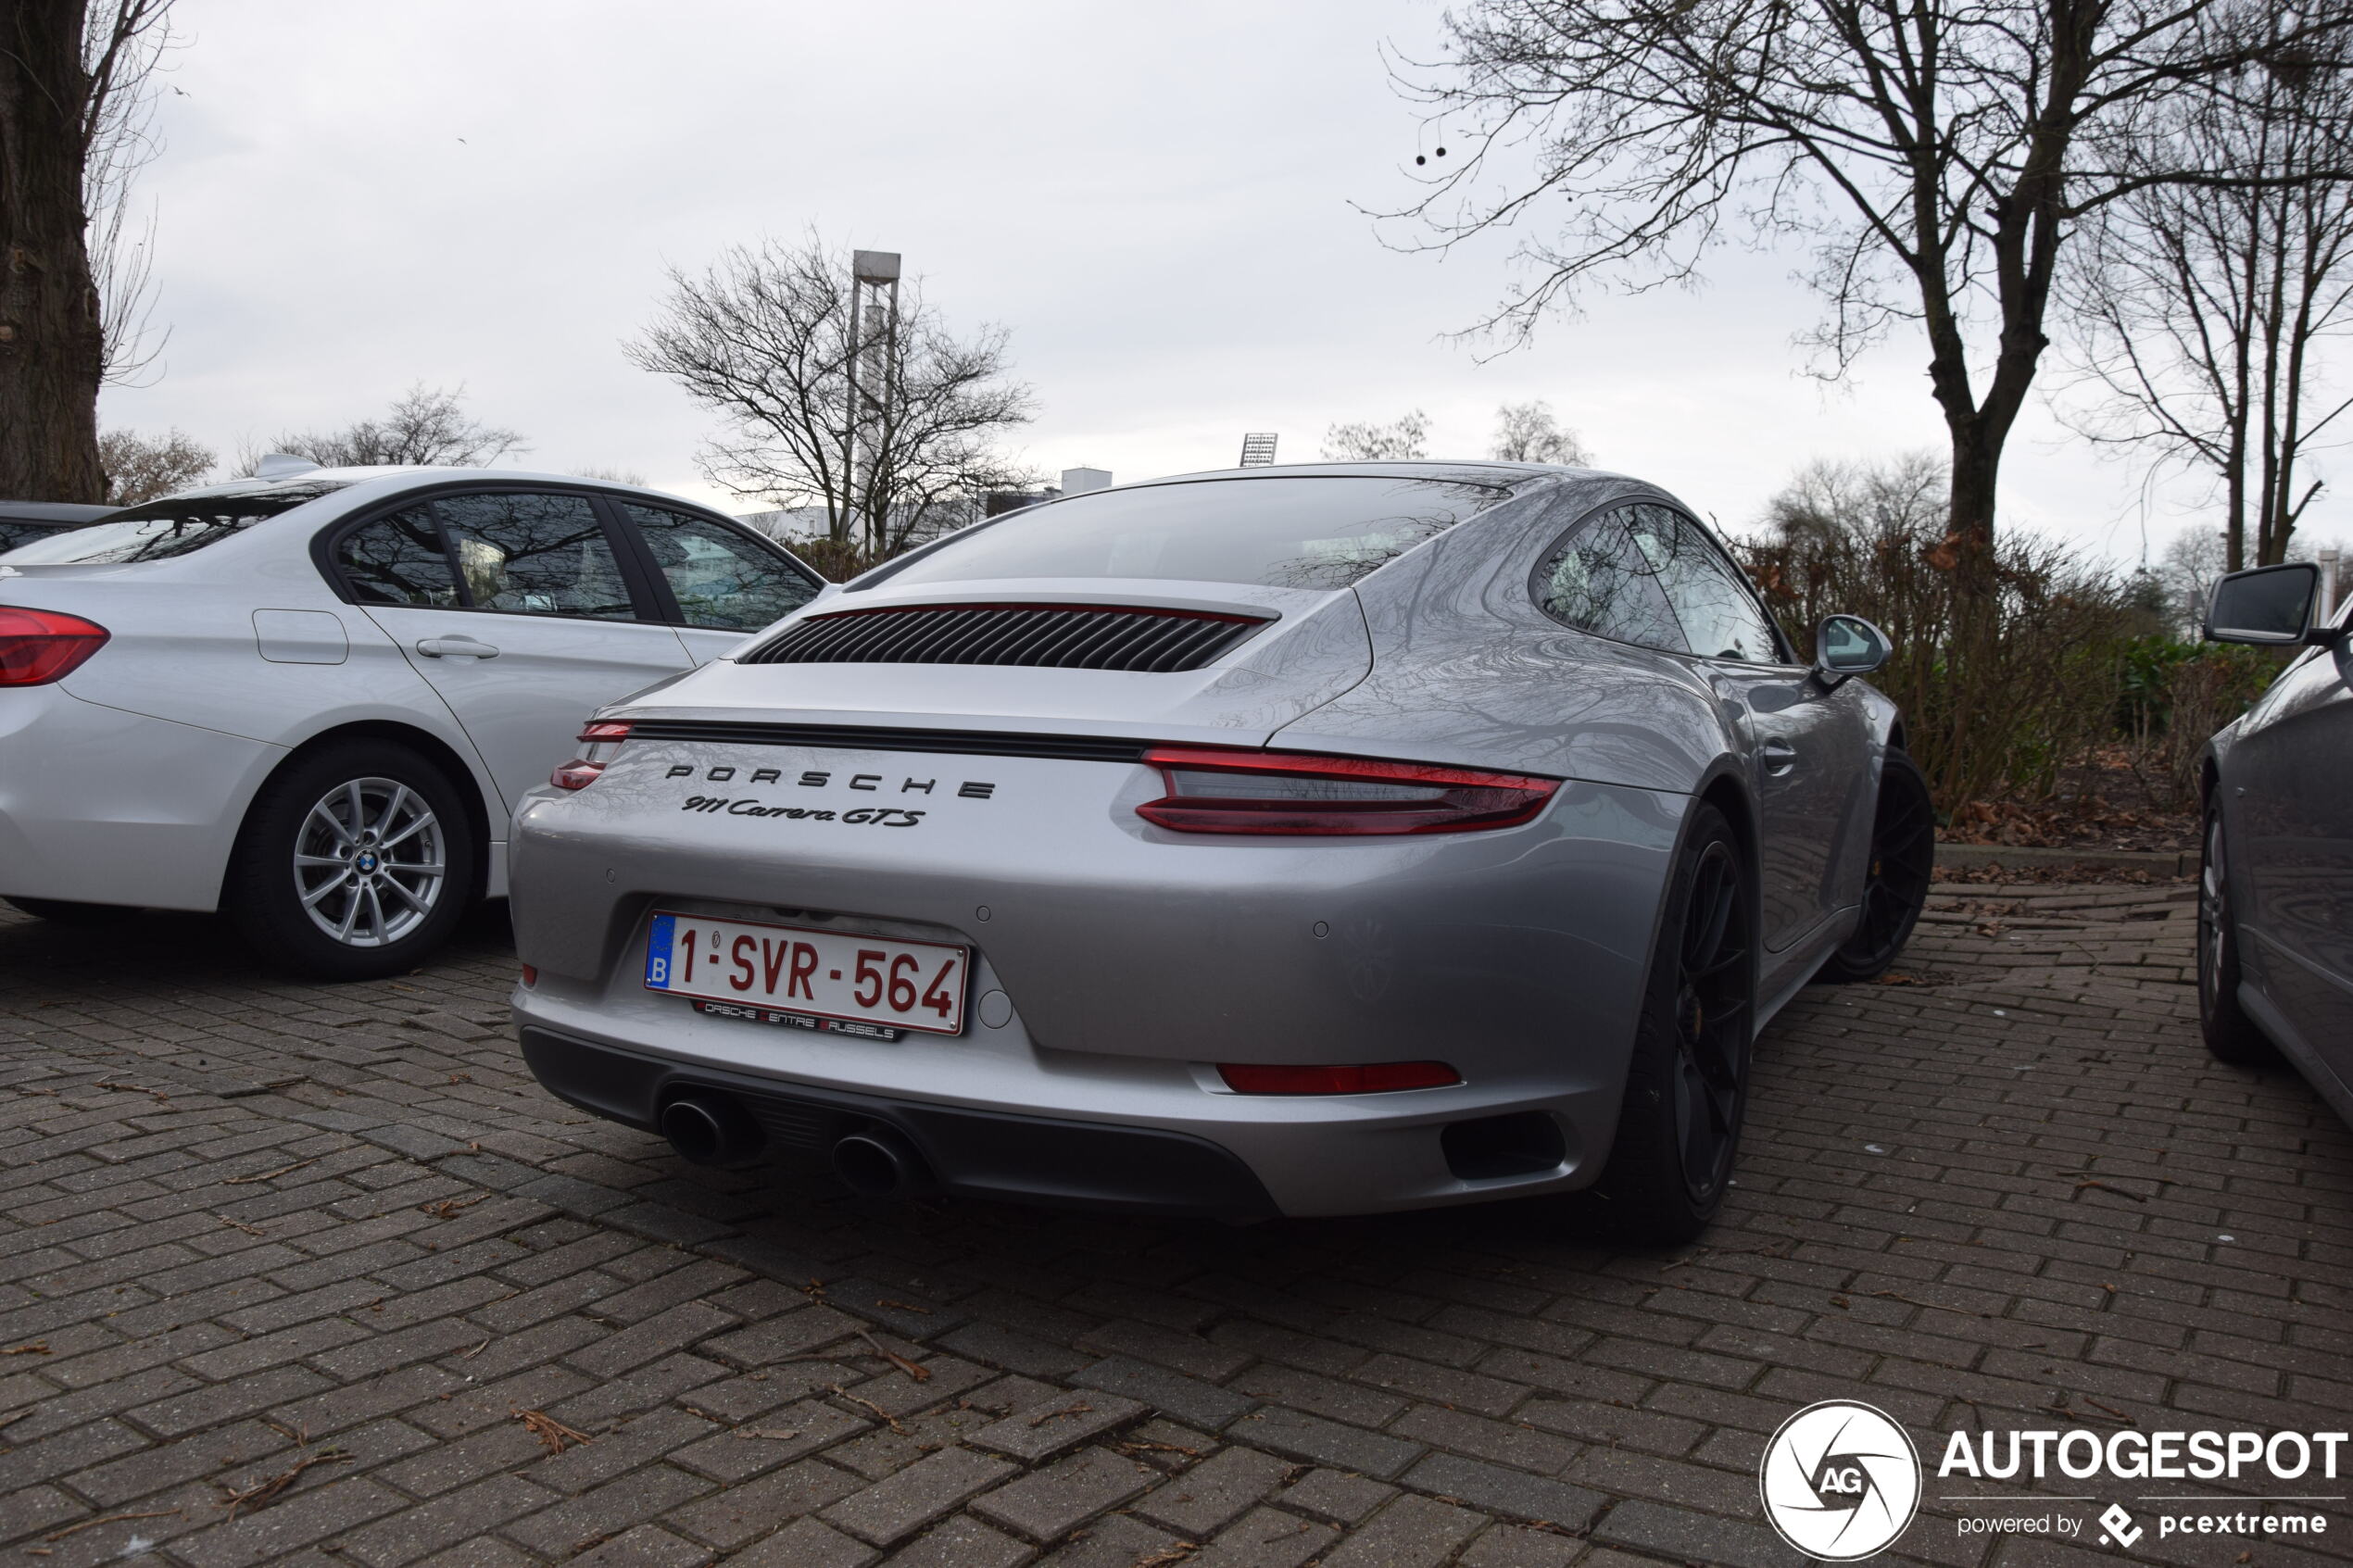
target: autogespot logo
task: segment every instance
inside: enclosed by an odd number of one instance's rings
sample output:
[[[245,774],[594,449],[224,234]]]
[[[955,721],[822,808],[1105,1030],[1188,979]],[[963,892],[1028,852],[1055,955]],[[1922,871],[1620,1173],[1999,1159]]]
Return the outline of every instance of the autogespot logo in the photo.
[[[1760,1468],[1760,1492],[1767,1519],[1792,1547],[1820,1561],[1849,1562],[1869,1557],[1891,1546],[1912,1522],[1921,1495],[1922,1471],[1917,1451],[1906,1431],[1883,1411],[1857,1401],[1828,1400],[1806,1407],[1780,1425],[1768,1443]]]

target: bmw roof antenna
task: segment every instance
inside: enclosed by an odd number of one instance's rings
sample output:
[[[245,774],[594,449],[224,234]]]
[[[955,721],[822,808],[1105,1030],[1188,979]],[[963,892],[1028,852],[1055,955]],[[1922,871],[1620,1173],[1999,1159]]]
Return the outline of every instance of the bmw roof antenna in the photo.
[[[321,466],[309,459],[291,454],[273,452],[262,457],[256,466],[253,477],[266,481],[273,481],[316,470]]]

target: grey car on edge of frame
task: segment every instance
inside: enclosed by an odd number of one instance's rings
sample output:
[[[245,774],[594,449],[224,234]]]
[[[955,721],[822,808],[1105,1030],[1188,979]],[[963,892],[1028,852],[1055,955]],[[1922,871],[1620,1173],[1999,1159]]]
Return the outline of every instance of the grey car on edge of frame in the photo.
[[[1876,975],[1902,950],[1929,884],[1933,821],[1894,705],[1861,680],[1890,650],[1869,622],[1832,616],[1803,662],[1717,542],[1665,491],[1614,474],[1499,462],[1271,467],[1174,478],[1063,498],[977,525],[827,591],[729,658],[605,709],[583,734],[581,756],[520,807],[510,847],[522,1048],[543,1085],[579,1108],[663,1135],[692,1160],[824,1159],[860,1191],[940,1191],[1155,1213],[1339,1215],[1593,1188],[1592,1211],[1629,1236],[1689,1237],[1711,1219],[1730,1179],[1756,1031],[1807,980]]]
[[[2205,629],[2208,639],[2298,650],[2260,698],[2209,741],[2201,769],[2204,815],[2198,928],[2199,1002],[2204,1038],[2217,1060],[2248,1065],[2287,1057],[2346,1121],[2353,1123],[2353,596],[2322,620],[2318,567],[2300,561],[2229,574],[2213,590]]]

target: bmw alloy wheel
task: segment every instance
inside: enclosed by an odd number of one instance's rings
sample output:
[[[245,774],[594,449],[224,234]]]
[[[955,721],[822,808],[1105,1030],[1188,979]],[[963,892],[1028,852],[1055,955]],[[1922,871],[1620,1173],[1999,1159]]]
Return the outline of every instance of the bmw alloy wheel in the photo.
[[[439,819],[423,796],[396,779],[367,777],[346,781],[312,805],[296,834],[292,868],[296,895],[313,924],[337,943],[353,947],[381,947],[399,941],[430,917],[448,880],[447,847]]]

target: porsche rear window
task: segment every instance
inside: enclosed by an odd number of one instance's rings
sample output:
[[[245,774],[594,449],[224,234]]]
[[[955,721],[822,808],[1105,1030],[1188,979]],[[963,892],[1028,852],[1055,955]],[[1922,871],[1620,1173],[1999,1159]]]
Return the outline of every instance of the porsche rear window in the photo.
[[[886,567],[855,586],[1031,578],[1115,578],[1214,582],[1327,590],[1342,588],[1506,495],[1500,487],[1416,478],[1303,476],[1202,481],[1092,493],[1015,512],[956,535],[895,569]]]
[[[16,564],[116,564],[148,561],[184,555],[241,532],[254,524],[346,487],[348,481],[313,481],[255,486],[250,489],[163,499],[127,508],[92,525],[25,546],[11,554]]]

